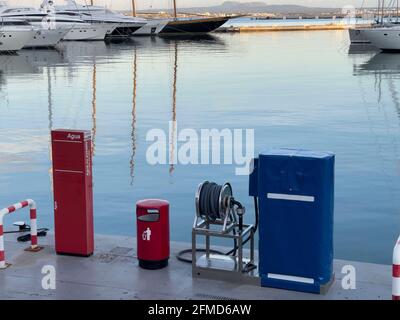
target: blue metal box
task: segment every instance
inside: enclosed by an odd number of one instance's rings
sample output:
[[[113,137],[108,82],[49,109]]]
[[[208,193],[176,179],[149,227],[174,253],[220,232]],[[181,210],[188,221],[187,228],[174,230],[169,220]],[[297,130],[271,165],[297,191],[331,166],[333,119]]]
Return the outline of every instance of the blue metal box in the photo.
[[[262,286],[272,287],[306,292],[319,293],[333,281],[333,223],[334,201],[334,155],[331,153],[289,149],[274,149],[261,154],[254,162],[254,170],[250,176],[249,194],[259,198],[260,219],[259,224],[259,269]]]

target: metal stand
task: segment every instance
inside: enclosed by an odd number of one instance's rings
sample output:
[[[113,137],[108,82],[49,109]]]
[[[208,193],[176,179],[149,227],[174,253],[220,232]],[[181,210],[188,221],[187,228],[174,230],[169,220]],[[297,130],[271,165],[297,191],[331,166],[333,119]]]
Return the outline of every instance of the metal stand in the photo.
[[[219,280],[224,280],[232,282],[237,282],[256,285],[260,286],[260,279],[258,273],[254,267],[254,233],[252,225],[243,225],[243,231],[240,233],[229,233],[213,230],[211,224],[204,221],[195,226],[192,231],[192,269],[193,277],[204,278],[209,278]],[[210,252],[211,248],[211,237],[222,238],[236,239],[237,243],[237,251],[236,255],[230,255],[214,254]],[[204,236],[206,241],[205,254],[198,258],[196,254],[197,244],[197,236]],[[243,242],[247,236],[250,236],[249,254],[249,258],[244,258],[244,253]]]
[[[220,218],[213,220],[208,219],[207,216],[202,214],[199,204],[200,196],[202,185],[200,185],[196,196],[196,215],[192,231],[192,269],[193,277],[202,278],[208,278],[255,285],[260,286],[260,279],[254,263],[254,225],[242,224],[242,217],[229,203],[232,198],[232,192],[229,184],[226,184],[222,189],[220,197]],[[214,254],[211,248],[211,238],[218,238],[231,239],[235,240],[236,248],[234,255]],[[205,236],[205,254],[199,257],[197,255],[197,236]],[[249,238],[249,246],[248,250],[244,251],[244,244],[247,238]],[[244,257],[245,252],[249,252],[249,258]],[[241,208],[241,215],[244,213],[244,208]],[[239,222],[235,218],[239,216]]]

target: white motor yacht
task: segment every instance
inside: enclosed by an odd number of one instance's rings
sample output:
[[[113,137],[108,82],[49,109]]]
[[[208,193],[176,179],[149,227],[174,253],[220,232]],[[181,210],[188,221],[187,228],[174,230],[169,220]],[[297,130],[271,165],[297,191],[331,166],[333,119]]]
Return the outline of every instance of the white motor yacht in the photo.
[[[47,15],[47,23],[56,27],[57,28],[69,28],[70,30],[62,40],[78,41],[104,40],[107,34],[111,34],[117,26],[116,24],[107,23],[90,23],[81,19],[81,15],[73,12],[69,12],[57,13],[54,4],[52,0],[46,0],[42,2],[40,9],[43,13],[44,11]]]
[[[21,50],[32,38],[37,31],[34,27],[24,20],[20,20],[0,17],[0,52],[15,52]]]
[[[121,14],[101,6],[87,5],[82,5],[77,3],[73,0],[66,0],[65,5],[59,6],[55,6],[56,14],[69,14],[69,12],[73,12],[79,14],[81,19],[87,22],[95,24],[112,24],[117,26],[109,36],[115,37],[124,36],[130,36],[136,31],[145,25],[146,25],[147,21],[146,19],[136,17],[132,17]]]
[[[24,20],[28,22],[32,25],[38,29],[32,38],[25,46],[25,48],[32,48],[55,47],[64,37],[69,32],[70,28],[53,28],[46,22],[47,18],[47,14],[40,11],[34,8],[28,7],[7,6],[3,1],[0,5],[0,17]]]

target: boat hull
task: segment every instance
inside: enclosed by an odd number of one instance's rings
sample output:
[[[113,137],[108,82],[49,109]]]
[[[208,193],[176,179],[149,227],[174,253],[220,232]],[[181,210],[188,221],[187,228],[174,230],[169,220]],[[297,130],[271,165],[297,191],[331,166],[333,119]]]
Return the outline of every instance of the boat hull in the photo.
[[[143,25],[132,25],[126,24],[128,25],[120,25],[116,27],[112,33],[107,36],[111,37],[129,37],[133,35],[136,31],[140,29]]]
[[[133,36],[152,36],[159,34],[169,21],[170,20],[148,20],[145,25],[133,33]]]
[[[400,28],[394,27],[390,28],[377,28],[364,30],[365,37],[370,40],[373,45],[378,48],[384,51],[400,51]]]
[[[74,25],[71,29],[63,39],[63,40],[68,41],[98,41],[105,40],[107,34],[112,33],[115,28],[115,25],[109,25],[111,26],[103,25],[94,25],[88,26],[82,26]]]
[[[32,38],[24,47],[25,48],[48,48],[55,47],[66,35],[69,31],[69,29],[52,29],[48,30],[42,29],[38,31],[35,34]]]
[[[33,37],[37,30],[20,30],[4,29],[0,28],[0,52],[13,52],[21,50]]]
[[[194,34],[203,34],[208,33],[214,31],[220,27],[227,22],[231,18],[227,17],[218,17],[216,18],[193,19],[187,20],[177,20],[169,21],[164,28],[160,31],[159,35],[171,35]]]
[[[365,30],[359,29],[349,29],[349,35],[351,43],[352,44],[371,44],[371,42],[370,40],[366,38],[365,34],[362,32]]]

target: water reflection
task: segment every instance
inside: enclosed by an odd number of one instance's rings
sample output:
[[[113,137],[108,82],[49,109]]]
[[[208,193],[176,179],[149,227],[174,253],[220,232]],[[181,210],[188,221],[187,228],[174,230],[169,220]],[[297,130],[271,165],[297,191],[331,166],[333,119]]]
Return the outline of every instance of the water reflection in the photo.
[[[137,87],[137,49],[138,48],[134,47],[133,62],[132,71],[133,69],[133,83],[132,106],[132,111],[131,115],[132,119],[131,130],[131,148],[130,169],[130,176],[131,178],[130,185],[133,186],[134,178],[135,165],[136,145],[136,109]]]
[[[387,191],[392,195],[395,200],[398,196],[399,186],[397,182],[397,178],[400,174],[400,108],[399,91],[398,87],[400,76],[400,66],[399,55],[387,53],[378,53],[362,63],[355,65],[354,70],[354,75],[360,78],[360,90],[361,90],[369,124],[369,128],[374,137],[374,143],[376,146],[376,151],[381,161],[381,172],[386,178],[386,182]],[[393,177],[394,172],[397,177]]]
[[[47,72],[47,87],[48,95],[47,93],[48,101],[48,122],[49,136],[50,138],[50,133],[53,128],[53,107],[52,86],[52,82],[50,66],[48,65],[46,66]],[[49,175],[50,183],[50,191],[53,192],[53,175],[52,166],[50,166],[48,171]],[[50,162],[52,161],[51,142],[49,137],[49,150],[48,154]]]
[[[400,77],[400,62],[398,54],[380,53],[372,57],[367,62],[356,65],[354,74],[358,76],[370,76],[374,77],[374,88],[377,93],[377,99],[378,103],[382,103],[383,93],[385,88],[385,84],[387,84],[387,89],[400,120],[400,107],[398,90],[396,86]]]
[[[158,38],[160,39],[166,43],[179,43],[184,44],[184,43],[193,45],[197,48],[202,47],[206,48],[211,45],[214,46],[221,46],[222,48],[225,46],[225,42],[222,38],[215,36],[211,34],[204,34],[202,35],[183,35],[171,37],[165,36],[167,37],[162,37]],[[215,47],[212,49],[215,50]]]
[[[351,54],[362,54],[367,52],[371,52],[374,53],[379,52],[379,49],[378,49],[372,45],[368,44],[351,44],[350,43],[348,52],[351,56]]]
[[[51,131],[53,127],[53,107],[52,88],[52,84],[50,67],[48,66],[45,68],[47,69],[47,73],[48,99],[48,125],[49,131]]]
[[[46,124],[47,130],[51,130],[53,126],[53,82],[52,71],[56,65],[63,62],[62,52],[55,50],[22,50],[18,54],[10,55],[0,55],[0,74],[2,77],[2,85],[0,85],[0,108],[1,116],[7,118],[7,107],[16,108],[21,107],[12,103],[14,95],[7,90],[9,83],[27,82],[32,81],[26,84],[21,83],[21,87],[18,96],[25,97],[27,91],[30,87],[34,87],[36,82],[43,76],[43,87],[46,94],[46,107],[47,111]],[[17,126],[15,129],[7,131],[13,132],[12,136],[5,134],[7,127],[1,126],[0,131],[1,141],[2,147],[0,151],[2,170],[10,170],[13,172],[26,172],[38,170],[34,160],[39,152],[47,151],[49,138],[48,131],[44,132],[36,127],[31,129],[26,125],[27,121],[25,119],[22,126]],[[31,97],[31,101],[24,111],[28,117],[34,116],[37,112],[30,108],[28,108],[36,103],[35,97]],[[48,152],[50,159],[52,154]]]
[[[97,124],[96,116],[97,108],[97,91],[96,74],[97,70],[96,67],[96,63],[95,60],[93,64],[92,85],[92,154],[94,157],[95,153],[96,138]]]
[[[172,174],[175,168],[176,158],[177,138],[177,113],[176,109],[177,103],[177,84],[178,62],[178,44],[175,40],[174,45],[174,54],[173,77],[173,82],[172,89],[173,87],[172,98],[172,124],[170,142],[170,164],[169,173]]]

